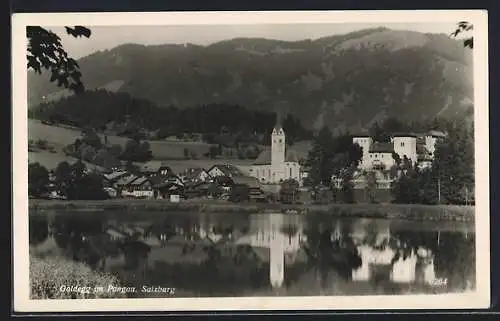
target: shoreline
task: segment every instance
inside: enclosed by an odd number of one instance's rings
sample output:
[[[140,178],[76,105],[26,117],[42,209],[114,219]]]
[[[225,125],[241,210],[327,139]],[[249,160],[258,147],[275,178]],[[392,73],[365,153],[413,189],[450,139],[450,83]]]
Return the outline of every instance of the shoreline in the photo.
[[[399,204],[282,204],[256,203],[231,203],[220,201],[182,201],[178,203],[172,203],[168,200],[130,200],[126,199],[78,201],[42,200],[30,199],[29,204],[29,213],[35,213],[57,211],[88,212],[115,211],[129,212],[138,211],[166,213],[173,212],[225,213],[243,214],[272,213],[297,214],[325,214],[340,217],[352,217],[398,219],[433,221],[452,221],[475,222],[475,206],[443,205]]]

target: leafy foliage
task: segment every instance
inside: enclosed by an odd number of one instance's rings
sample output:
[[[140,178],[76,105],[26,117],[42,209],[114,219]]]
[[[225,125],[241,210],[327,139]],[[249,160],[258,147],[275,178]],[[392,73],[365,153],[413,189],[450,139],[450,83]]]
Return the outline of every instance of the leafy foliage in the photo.
[[[27,67],[35,71],[36,73],[41,74],[43,69],[51,71],[50,82],[55,82],[58,87],[63,87],[79,93],[84,91],[84,86],[81,80],[82,75],[79,69],[79,65],[76,60],[68,56],[62,45],[60,37],[53,32],[39,26],[27,26],[26,31],[26,35],[28,40]],[[65,27],[67,33],[74,37],[79,37],[83,36],[89,38],[91,34],[90,30],[82,26],[77,26],[73,27]]]
[[[448,123],[446,127],[448,135],[445,139],[438,141],[434,155],[434,159],[431,168],[421,170],[404,157],[399,167],[400,177],[393,184],[392,191],[395,203],[450,204],[472,204],[474,196],[475,173],[474,168],[474,148],[473,127],[463,120]]]
[[[99,174],[91,172],[87,174],[85,165],[80,161],[78,161],[72,165],[66,162],[59,163],[55,170],[55,182],[57,191],[62,195],[69,199],[76,200],[107,199],[107,195],[103,188],[102,178]]]
[[[457,24],[457,29],[450,35],[455,38],[459,35],[473,30],[473,25],[470,23],[466,21],[462,21]],[[469,47],[467,48],[473,49],[473,37],[466,37],[463,41],[464,47]]]
[[[49,174],[47,169],[38,163],[31,163],[28,167],[28,194],[37,197],[48,191],[49,178]]]
[[[281,187],[279,193],[279,197],[281,202],[284,203],[292,204],[299,200],[299,182],[293,179],[286,179],[281,183]]]
[[[332,177],[340,178],[342,182],[341,187],[344,202],[351,203],[354,201],[353,187],[351,182],[355,168],[357,167],[362,156],[361,149],[357,144],[353,144],[351,136],[347,133],[334,137],[332,135],[328,128],[324,127],[313,140],[313,146],[308,155],[306,166],[310,168],[308,179],[308,184],[314,186],[320,185],[332,187]]]

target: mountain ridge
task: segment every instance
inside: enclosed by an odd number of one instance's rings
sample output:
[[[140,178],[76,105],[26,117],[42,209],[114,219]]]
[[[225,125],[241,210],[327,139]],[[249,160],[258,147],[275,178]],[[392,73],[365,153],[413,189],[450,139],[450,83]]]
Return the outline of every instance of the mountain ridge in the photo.
[[[113,91],[123,91],[139,98],[147,99],[161,106],[175,105],[181,108],[212,103],[224,103],[241,105],[254,110],[284,109],[300,119],[306,127],[315,128],[326,125],[336,129],[360,130],[377,117],[399,116],[409,119],[431,118],[437,115],[448,117],[457,116],[470,109],[473,95],[471,52],[464,48],[461,42],[445,35],[396,30],[382,27],[361,30],[346,34],[294,41],[289,41],[261,38],[237,38],[220,41],[205,46],[193,44],[169,44],[155,45],[125,44],[89,55],[79,60],[84,82],[88,90],[108,86]],[[28,78],[29,106],[39,105],[43,96],[58,100],[64,91],[49,82],[46,75],[38,76],[30,73]]]

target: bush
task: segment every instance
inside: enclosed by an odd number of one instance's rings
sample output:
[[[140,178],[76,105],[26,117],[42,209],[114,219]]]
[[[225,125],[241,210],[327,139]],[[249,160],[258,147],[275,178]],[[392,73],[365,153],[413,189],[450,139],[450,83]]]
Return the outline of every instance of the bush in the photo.
[[[84,264],[71,261],[60,257],[44,258],[30,257],[30,277],[31,299],[78,299],[115,298],[126,297],[125,293],[115,292],[107,292],[107,286],[120,286],[117,278],[111,275],[94,271]],[[69,292],[61,291],[61,287],[86,287],[93,289],[96,287],[104,287],[103,291],[75,291]]]

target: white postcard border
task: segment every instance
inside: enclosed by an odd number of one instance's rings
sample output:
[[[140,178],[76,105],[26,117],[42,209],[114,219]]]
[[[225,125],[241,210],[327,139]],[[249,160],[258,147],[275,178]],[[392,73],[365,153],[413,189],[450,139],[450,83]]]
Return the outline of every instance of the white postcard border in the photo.
[[[445,309],[488,308],[490,303],[489,172],[488,71],[488,30],[486,10],[416,10],[412,11],[301,11],[219,12],[109,13],[21,13],[12,15],[12,73],[13,95],[13,205],[14,311],[21,312],[148,311],[273,310],[317,310],[331,309],[335,310],[390,309]],[[285,297],[198,298],[126,299],[51,300],[29,300],[29,261],[28,200],[27,191],[28,181],[27,90],[26,25],[56,26],[74,25],[95,26],[182,25],[292,24],[305,23],[380,23],[439,22],[470,21],[474,26],[474,96],[475,116],[476,224],[476,291],[462,294],[416,295]]]

